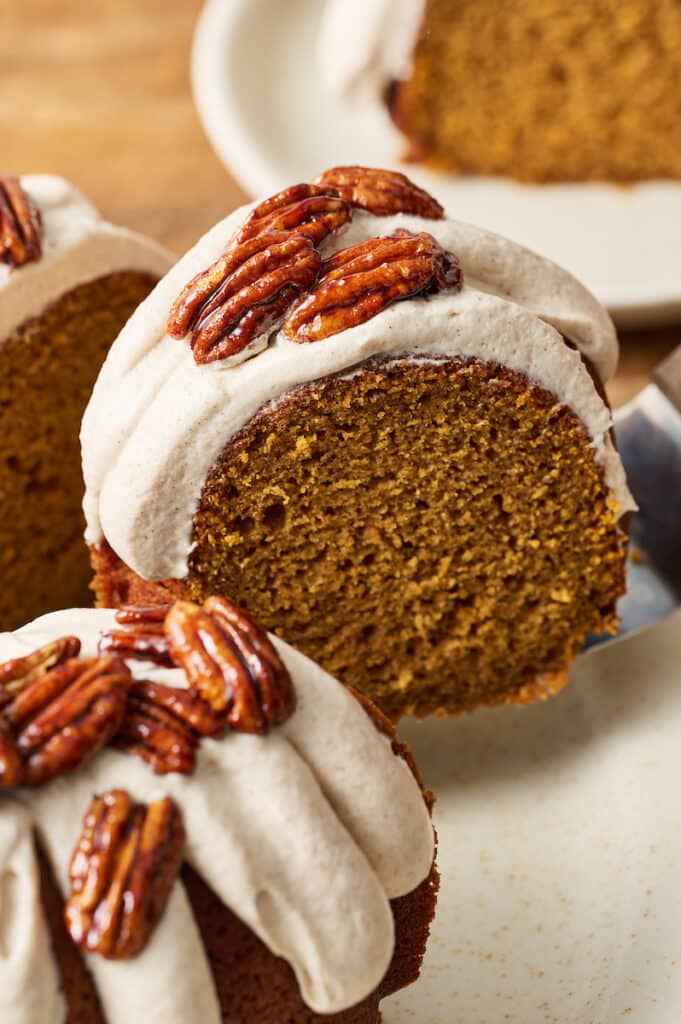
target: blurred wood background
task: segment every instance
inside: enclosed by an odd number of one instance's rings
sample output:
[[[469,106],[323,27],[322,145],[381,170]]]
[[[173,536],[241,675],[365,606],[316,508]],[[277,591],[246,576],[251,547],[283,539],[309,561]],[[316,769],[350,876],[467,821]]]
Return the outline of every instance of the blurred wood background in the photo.
[[[221,166],[205,138],[193,106],[189,81],[189,47],[200,0],[35,0],[0,0],[0,167],[17,173],[52,172],[68,177],[91,198],[107,218],[148,233],[180,254],[206,230],[246,197]],[[651,367],[681,339],[681,328],[623,334],[620,370],[610,387],[612,401],[619,405],[647,383]]]

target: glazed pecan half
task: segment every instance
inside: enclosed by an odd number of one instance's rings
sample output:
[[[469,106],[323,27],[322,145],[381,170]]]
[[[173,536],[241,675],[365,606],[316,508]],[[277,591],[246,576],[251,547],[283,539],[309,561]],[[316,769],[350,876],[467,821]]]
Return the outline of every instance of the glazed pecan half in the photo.
[[[351,206],[333,190],[306,183],[301,183],[287,188],[265,200],[252,210],[245,222],[234,237],[232,244],[237,245],[264,232],[284,230],[292,230],[307,236],[317,247],[330,234],[339,230],[351,221],[352,213]]]
[[[396,301],[440,291],[457,291],[462,285],[462,275],[456,256],[442,248],[433,236],[424,232],[415,234],[399,229],[391,235],[374,238],[355,246],[338,251],[326,263],[315,288],[297,302],[284,322],[283,331],[294,342],[313,342],[321,340],[368,320]]]
[[[191,332],[191,345],[196,363],[203,364],[232,357],[259,340],[265,345],[268,333],[277,327],[295,300],[313,284],[320,270],[321,258],[310,238],[296,231],[273,231],[257,235],[231,248],[206,271],[198,275],[185,287],[172,307],[168,323],[168,334],[180,339]]]
[[[83,761],[106,743],[118,730],[123,719],[127,694],[132,678],[126,665],[118,659],[110,657],[82,658],[73,657],[44,672],[19,691],[2,710],[3,730],[0,745],[0,788],[16,785],[16,756],[22,760],[21,784],[40,785],[63,773],[75,770]]]
[[[224,598],[211,597],[201,606],[181,600],[172,607],[166,619],[166,629],[171,653],[176,663],[184,669],[190,686],[198,693],[237,731],[263,734],[290,717],[295,707],[295,694],[289,673],[263,630],[242,610]]]
[[[437,200],[403,174],[399,172],[353,165],[336,167],[326,171],[316,179],[315,184],[333,191],[353,206],[361,208],[377,216],[387,216],[399,213],[413,214],[430,219],[443,219],[444,210]]]
[[[173,663],[168,651],[163,625],[170,604],[156,606],[126,606],[116,611],[115,620],[123,628],[107,630],[103,633],[98,644],[99,654],[112,654],[121,658],[153,662],[163,667],[171,667]]]
[[[0,790],[16,788],[24,784],[25,776],[24,763],[13,733],[8,724],[0,714]]]
[[[42,254],[42,225],[39,211],[35,203],[22,187],[18,179],[12,175],[0,174],[0,261],[16,268],[29,262],[39,260]]]
[[[10,702],[22,691],[53,668],[80,653],[81,643],[76,636],[67,636],[53,641],[25,656],[10,660],[0,664],[0,709]]]
[[[70,867],[71,894],[63,909],[66,926],[74,942],[86,952],[96,952],[109,959],[123,959],[135,956],[144,948],[164,911],[181,865],[185,835],[180,811],[172,800],[167,797],[147,805],[134,802],[125,790],[113,790],[94,798],[86,815],[82,834],[73,855]]]
[[[199,736],[218,736],[224,729],[224,721],[202,697],[191,691],[148,681],[135,681],[129,692],[125,717],[120,730],[110,743],[113,747],[142,758],[157,774],[176,772],[187,774],[193,771]]]

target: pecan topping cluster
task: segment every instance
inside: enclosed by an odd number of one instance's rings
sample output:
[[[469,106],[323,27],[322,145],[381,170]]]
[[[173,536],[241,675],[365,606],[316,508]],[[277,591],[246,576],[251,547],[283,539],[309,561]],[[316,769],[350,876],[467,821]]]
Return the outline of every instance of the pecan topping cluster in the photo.
[[[12,175],[0,174],[0,261],[17,268],[29,262],[40,260],[42,253],[42,225],[39,210],[31,198],[22,187],[18,179]]]
[[[235,731],[263,734],[289,718],[295,709],[295,693],[289,673],[263,630],[242,610],[224,598],[210,597],[202,608],[190,602],[177,601],[166,617],[166,630],[171,654],[175,662],[184,669],[189,683]]]
[[[75,637],[63,637],[28,655],[0,664],[0,789],[40,785],[75,769],[106,743],[141,758],[157,773],[191,773],[201,737],[219,737],[226,729],[263,734],[290,717],[295,708],[295,695],[290,675],[264,632],[244,611],[223,598],[208,598],[203,607],[184,601],[160,607],[126,607],[115,613],[119,627],[102,634],[97,658],[80,658],[80,641]],[[189,686],[185,689],[133,678],[126,660],[140,660],[183,669]]]
[[[64,636],[27,655],[0,664],[0,789],[40,785],[76,768],[105,743],[140,757],[157,773],[192,772],[200,737],[218,737],[227,729],[264,734],[290,717],[296,705],[291,677],[265,633],[246,613],[224,598],[213,597],[201,607],[185,600],[160,607],[126,607],[116,613],[117,627],[101,636],[98,658],[80,658],[80,639]],[[65,923],[74,942],[83,950],[113,959],[133,957],[144,948],[166,905],[182,860],[184,829],[178,808],[167,798],[148,805],[135,803],[124,790],[115,789],[93,799],[71,862],[71,894],[64,908]],[[185,669],[187,689],[133,678],[125,660],[136,660]]]
[[[86,815],[82,834],[73,855],[70,867],[71,894],[64,908],[66,926],[74,942],[85,952],[96,952],[109,959],[131,958],[143,949],[163,912],[181,865],[185,834],[180,812],[171,799],[164,798],[147,805],[133,802],[128,793],[122,790],[113,790],[95,797]]]
[[[132,676],[124,662],[114,657],[78,658],[80,643],[75,637],[64,637],[26,657],[0,665],[0,789],[25,785],[34,786],[43,784],[63,773],[73,771],[114,736],[122,724]]]
[[[347,226],[356,207],[380,217],[404,212],[433,220],[444,217],[441,204],[401,173],[354,166],[326,170],[313,184],[302,183],[283,190],[255,207],[218,260],[186,285],[171,308],[167,329],[170,336],[180,339],[189,336],[195,362],[202,364],[234,357],[247,350],[250,355],[266,347],[269,335],[284,323],[294,307],[298,308],[323,287],[329,269],[318,249],[327,237]],[[407,280],[413,275],[413,249],[401,271],[395,247],[388,251],[391,267],[381,272],[387,283],[381,287],[381,301],[376,301],[377,290],[363,294],[359,276],[349,286],[340,274],[334,287],[335,310],[346,309],[346,315],[336,314],[337,327],[312,339],[292,328],[286,334],[295,341],[318,340],[377,314],[390,302],[442,288],[457,287],[449,282],[453,275],[433,273],[424,285]],[[405,279],[404,288],[395,286],[400,272]]]
[[[299,342],[315,342],[366,321],[397,300],[442,290],[454,291],[461,287],[461,270],[455,256],[442,248],[431,235],[426,233],[413,234],[399,229],[392,235],[375,238],[338,252],[327,261],[316,286],[294,306],[283,325],[283,330],[291,340]]]
[[[224,598],[208,598],[203,607],[184,601],[152,608],[130,606],[119,610],[115,618],[122,628],[104,632],[99,645],[100,653],[111,652],[125,659],[138,659],[183,668],[189,688],[185,690],[145,680],[134,680],[129,691],[123,723],[110,743],[117,748],[140,757],[157,773],[192,772],[200,738],[220,736],[226,729],[263,734],[290,717],[296,705],[291,678],[264,631],[245,612]]]
[[[138,756],[157,773],[192,772],[200,738],[220,736],[226,729],[263,734],[287,719],[296,708],[292,679],[266,634],[243,610],[223,598],[213,597],[201,606],[185,601],[159,607],[126,607],[116,613],[116,627],[101,636],[98,657],[81,657],[78,637],[62,637],[27,655],[0,664],[0,789],[40,785],[76,768],[105,744]],[[71,894],[63,911],[70,937],[81,949],[113,959],[133,957],[144,948],[166,905],[182,861],[184,829],[179,809],[168,797],[147,805],[134,802],[125,790],[116,789],[94,798],[70,865]],[[184,669],[187,688],[132,677],[127,659]]]

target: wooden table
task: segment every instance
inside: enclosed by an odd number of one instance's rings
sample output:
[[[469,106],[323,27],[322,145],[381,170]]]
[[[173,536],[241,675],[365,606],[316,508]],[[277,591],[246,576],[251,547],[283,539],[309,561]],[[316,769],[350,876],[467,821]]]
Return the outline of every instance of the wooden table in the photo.
[[[146,232],[181,253],[206,230],[246,197],[221,166],[205,138],[193,106],[189,83],[189,45],[201,0],[0,0],[0,162],[4,171],[61,173],[80,187],[109,219]],[[651,367],[681,339],[681,329],[624,334],[619,374],[609,387],[613,403],[621,404],[647,382]]]

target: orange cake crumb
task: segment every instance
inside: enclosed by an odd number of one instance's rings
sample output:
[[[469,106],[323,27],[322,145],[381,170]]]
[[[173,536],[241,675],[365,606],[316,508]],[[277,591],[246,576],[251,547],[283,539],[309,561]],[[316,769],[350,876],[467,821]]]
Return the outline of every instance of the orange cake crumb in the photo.
[[[462,173],[505,175],[533,182],[600,180],[631,182],[653,178],[681,179],[681,5],[675,0],[506,0],[428,0],[410,77],[393,88],[390,103],[394,119],[408,137],[413,157]]]

